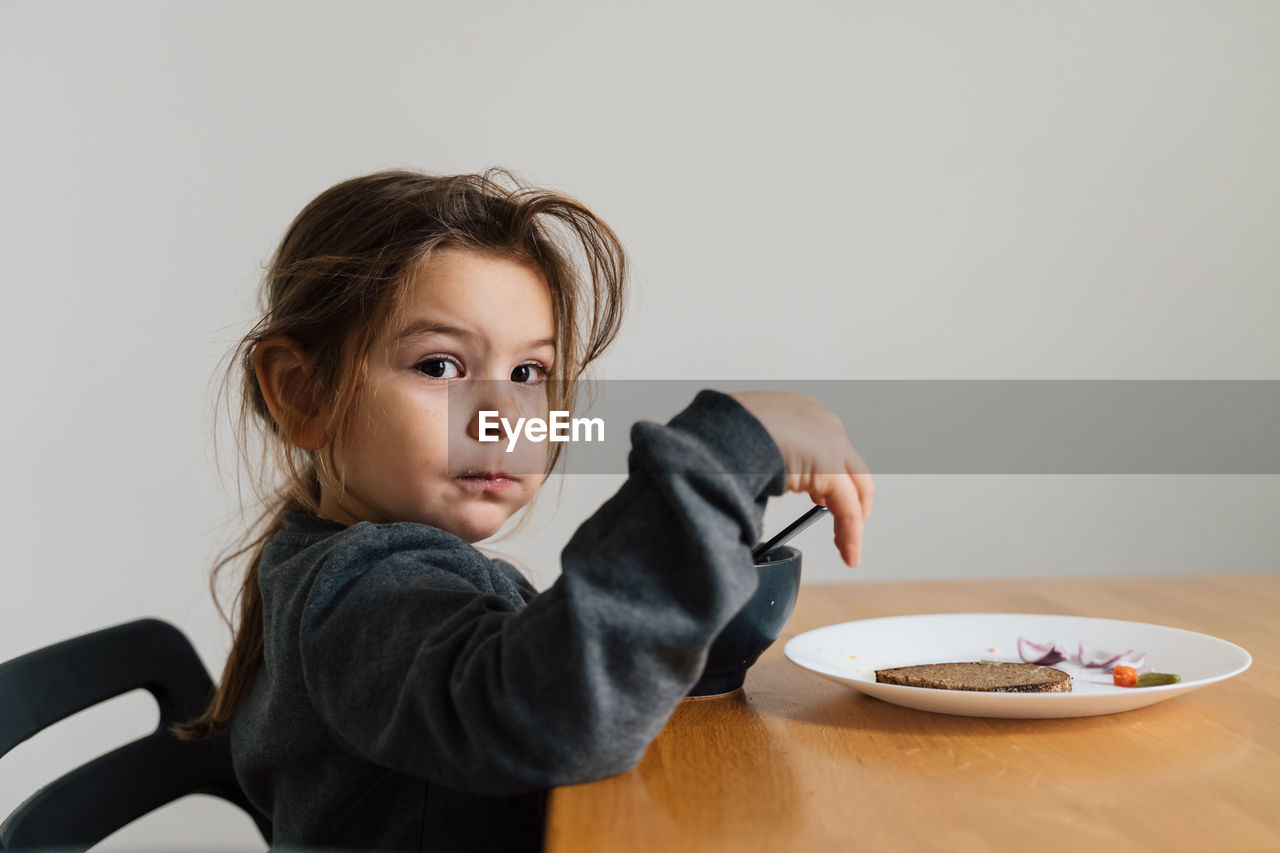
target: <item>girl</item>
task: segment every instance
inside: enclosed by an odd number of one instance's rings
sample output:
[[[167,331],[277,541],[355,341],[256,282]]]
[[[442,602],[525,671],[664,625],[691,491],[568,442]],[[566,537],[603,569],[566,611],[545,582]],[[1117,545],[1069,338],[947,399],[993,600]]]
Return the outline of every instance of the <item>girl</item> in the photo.
[[[243,391],[241,428],[255,418],[285,477],[263,516],[263,535],[225,561],[253,552],[242,587],[233,647],[210,708],[179,733],[198,738],[229,728],[235,769],[249,797],[273,822],[275,843],[343,848],[509,850],[539,847],[544,790],[618,774],[634,765],[699,675],[709,644],[754,590],[749,548],[759,539],[766,497],[801,490],[833,510],[837,548],[855,566],[873,485],[837,418],[806,396],[758,392],[730,395],[705,389],[665,426],[642,421],[633,427],[628,480],[574,535],[562,553],[562,575],[540,595],[513,565],[474,548],[531,500],[557,460],[560,444],[527,442],[517,474],[497,444],[478,441],[478,411],[517,415],[573,408],[576,382],[618,332],[624,302],[625,252],[612,230],[578,202],[493,169],[482,175],[437,176],[394,170],[351,179],[324,192],[298,214],[272,259],[264,283],[265,315],[234,351]],[[570,249],[584,251],[590,276],[580,279]]]

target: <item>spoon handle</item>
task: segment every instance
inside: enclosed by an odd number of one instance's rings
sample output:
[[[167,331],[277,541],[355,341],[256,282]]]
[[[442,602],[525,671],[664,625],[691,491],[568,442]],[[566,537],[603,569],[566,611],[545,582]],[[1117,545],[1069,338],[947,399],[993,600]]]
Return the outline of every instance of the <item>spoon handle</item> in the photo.
[[[754,562],[758,562],[771,551],[784,543],[816,521],[818,517],[828,511],[828,507],[821,505],[816,505],[769,540],[753,548],[751,553]]]

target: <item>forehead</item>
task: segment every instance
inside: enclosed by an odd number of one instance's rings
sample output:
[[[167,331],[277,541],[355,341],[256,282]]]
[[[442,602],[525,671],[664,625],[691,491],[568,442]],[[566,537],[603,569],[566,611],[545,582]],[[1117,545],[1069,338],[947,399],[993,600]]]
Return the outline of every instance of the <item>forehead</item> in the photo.
[[[496,343],[554,336],[554,320],[550,290],[541,272],[531,265],[511,258],[468,250],[450,248],[436,251],[416,265],[410,273],[396,319],[390,326],[397,332],[422,320],[469,327]]]

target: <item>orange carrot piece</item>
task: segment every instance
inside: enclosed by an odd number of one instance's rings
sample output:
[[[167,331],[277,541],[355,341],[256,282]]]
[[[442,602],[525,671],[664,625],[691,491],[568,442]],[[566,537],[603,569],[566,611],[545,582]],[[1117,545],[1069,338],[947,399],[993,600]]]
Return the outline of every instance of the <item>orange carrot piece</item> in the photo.
[[[1113,670],[1113,681],[1116,686],[1125,687],[1137,687],[1137,672],[1135,668],[1126,666],[1115,666]]]

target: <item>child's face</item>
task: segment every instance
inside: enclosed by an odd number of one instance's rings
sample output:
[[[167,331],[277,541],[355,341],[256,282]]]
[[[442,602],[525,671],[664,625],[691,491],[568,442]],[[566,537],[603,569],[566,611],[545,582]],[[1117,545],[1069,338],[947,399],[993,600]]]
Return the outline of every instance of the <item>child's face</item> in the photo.
[[[379,334],[370,352],[367,385],[360,393],[350,431],[334,448],[335,464],[346,473],[346,493],[340,498],[331,484],[323,484],[320,515],[344,523],[410,521],[431,524],[473,543],[495,534],[508,517],[529,501],[543,482],[547,442],[518,441],[512,453],[506,453],[507,441],[479,442],[478,410],[498,410],[514,424],[517,416],[547,418],[546,370],[551,370],[555,356],[552,305],[548,286],[539,273],[513,261],[447,248],[419,266],[399,322]],[[499,480],[463,476],[467,472],[509,472],[513,477]],[[424,329],[427,325],[453,327],[453,331]]]

